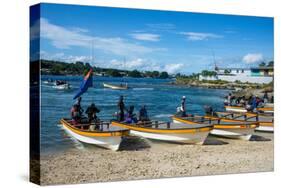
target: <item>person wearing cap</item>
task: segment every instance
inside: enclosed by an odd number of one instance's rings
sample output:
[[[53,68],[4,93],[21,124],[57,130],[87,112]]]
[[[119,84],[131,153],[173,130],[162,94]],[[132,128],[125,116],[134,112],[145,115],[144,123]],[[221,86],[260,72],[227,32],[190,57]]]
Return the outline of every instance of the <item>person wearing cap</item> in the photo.
[[[185,104],[186,98],[187,97],[183,96],[181,101],[181,105],[180,109],[181,111],[181,115],[182,117],[186,116],[186,111]]]

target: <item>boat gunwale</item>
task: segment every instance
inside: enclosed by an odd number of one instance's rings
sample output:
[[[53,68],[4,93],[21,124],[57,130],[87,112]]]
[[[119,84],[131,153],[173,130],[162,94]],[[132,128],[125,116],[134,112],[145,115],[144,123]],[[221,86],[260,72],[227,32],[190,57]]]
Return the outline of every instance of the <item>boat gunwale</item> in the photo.
[[[113,121],[111,122],[113,126],[120,126],[131,130],[143,132],[160,133],[190,133],[207,132],[213,130],[214,125],[208,125],[196,128],[190,128],[172,129],[165,129],[157,128],[145,127],[137,126],[133,124],[128,124],[123,122]]]
[[[243,115],[250,116],[250,118],[252,118],[258,116],[267,118],[272,117],[274,116],[272,112],[272,114],[270,113],[263,113],[247,112],[217,112],[215,113],[224,114],[229,114],[227,115],[237,114],[242,116]]]
[[[217,124],[216,123],[212,124],[214,127],[214,129],[236,129],[238,128],[243,129],[250,128],[254,128],[258,127],[258,125],[253,123],[230,124]],[[202,122],[203,123],[199,122],[195,122],[191,120],[184,119],[180,117],[174,116],[172,116],[172,119],[175,120],[179,121],[183,123],[196,124],[205,124]],[[219,119],[218,117],[217,119]]]
[[[259,110],[257,111],[274,111],[274,107],[259,107],[255,109]],[[244,110],[248,111],[245,107],[239,106],[231,106],[228,105],[224,106],[226,110],[227,108],[230,109],[231,108]]]
[[[129,130],[122,130],[106,131],[96,131],[82,130],[78,128],[75,127],[68,122],[67,123],[66,119],[62,118],[60,121],[60,122],[72,131],[80,135],[87,136],[104,137],[121,136],[125,136],[129,135]]]

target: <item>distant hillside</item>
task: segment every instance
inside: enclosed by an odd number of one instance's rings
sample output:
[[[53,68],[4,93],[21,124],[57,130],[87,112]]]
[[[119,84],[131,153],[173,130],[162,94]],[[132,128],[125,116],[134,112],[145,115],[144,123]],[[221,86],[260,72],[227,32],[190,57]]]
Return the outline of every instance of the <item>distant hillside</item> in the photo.
[[[69,63],[57,61],[45,60],[41,60],[41,73],[45,75],[85,75],[87,71],[92,67],[89,63],[78,62],[74,63]],[[145,77],[158,78],[165,79],[171,77],[167,72],[151,71],[144,71],[146,72],[135,70],[130,71],[128,70],[124,70],[107,68],[95,67],[94,65],[93,70],[95,75],[100,76],[125,77],[123,76],[134,77],[140,77],[138,78]]]

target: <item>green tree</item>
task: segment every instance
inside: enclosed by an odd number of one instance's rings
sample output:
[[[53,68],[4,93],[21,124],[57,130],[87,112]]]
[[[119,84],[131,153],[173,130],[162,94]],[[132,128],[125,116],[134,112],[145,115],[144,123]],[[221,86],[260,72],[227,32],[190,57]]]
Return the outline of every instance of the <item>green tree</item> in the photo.
[[[274,61],[270,61],[270,63],[269,61],[267,66],[269,67],[273,67],[274,65]]]
[[[137,77],[142,77],[140,72],[136,70],[132,70],[134,71],[129,72],[128,76],[130,77],[134,77],[139,78]]]
[[[118,70],[114,69],[110,69],[106,71],[106,74],[111,76],[114,77],[121,77],[121,75]]]
[[[161,72],[160,74],[160,78],[164,79],[169,78],[169,74],[166,72]]]
[[[155,78],[159,77],[160,74],[159,71],[153,71],[152,73],[152,77]]]
[[[217,72],[213,71],[203,70],[201,73],[202,76],[216,76],[217,74]]]
[[[262,62],[258,65],[261,67],[267,66],[266,65],[266,63],[264,62]]]

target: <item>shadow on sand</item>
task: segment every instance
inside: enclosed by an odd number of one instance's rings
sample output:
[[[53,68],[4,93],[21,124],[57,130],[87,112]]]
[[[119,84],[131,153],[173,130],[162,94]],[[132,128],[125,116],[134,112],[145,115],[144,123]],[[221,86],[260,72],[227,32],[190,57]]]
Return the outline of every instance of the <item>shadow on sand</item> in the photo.
[[[218,139],[214,137],[212,137],[208,136],[203,145],[224,145],[229,144],[229,143]]]
[[[263,137],[263,136],[256,135],[252,135],[252,138],[251,136],[250,141],[271,141],[271,139]]]
[[[143,150],[151,147],[148,142],[145,141],[147,140],[138,137],[130,136],[128,137],[124,137],[119,147],[119,150],[122,151],[130,151]]]

